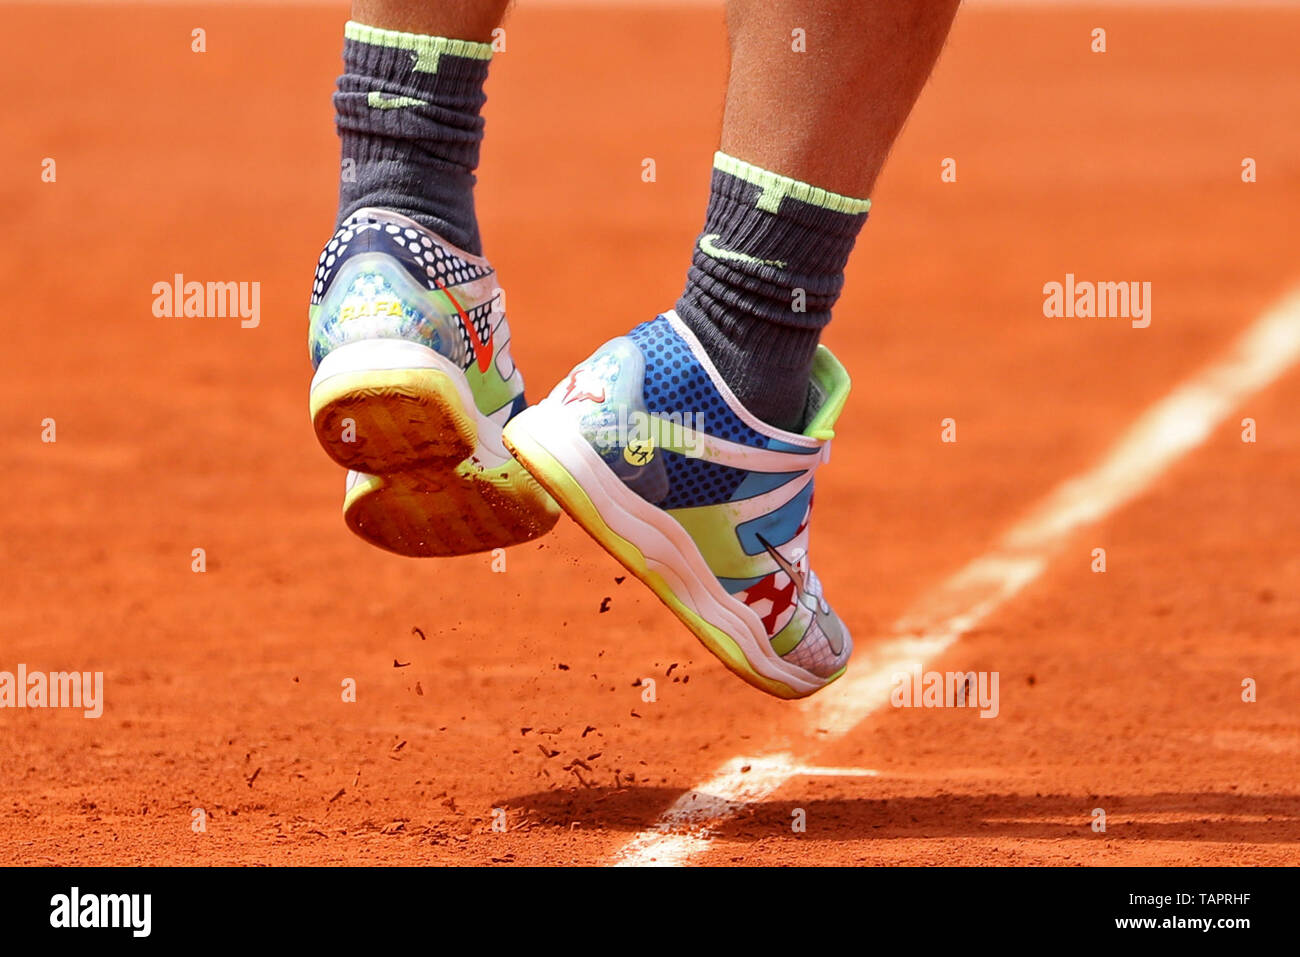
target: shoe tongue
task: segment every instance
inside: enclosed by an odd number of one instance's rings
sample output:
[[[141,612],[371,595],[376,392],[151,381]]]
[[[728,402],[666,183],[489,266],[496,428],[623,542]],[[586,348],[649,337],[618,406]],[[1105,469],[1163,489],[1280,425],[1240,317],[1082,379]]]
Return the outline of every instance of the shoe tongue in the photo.
[[[809,387],[809,395],[802,434],[811,438],[825,441],[833,438],[835,425],[847,399],[851,386],[851,380],[846,370],[826,346],[819,345],[813,361]]]

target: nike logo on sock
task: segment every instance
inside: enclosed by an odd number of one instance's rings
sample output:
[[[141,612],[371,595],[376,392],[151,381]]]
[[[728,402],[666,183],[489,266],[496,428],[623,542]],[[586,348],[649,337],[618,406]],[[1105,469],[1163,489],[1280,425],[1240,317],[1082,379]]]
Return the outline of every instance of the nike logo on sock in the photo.
[[[397,109],[414,106],[428,105],[427,101],[412,97],[385,93],[377,91],[371,91],[367,97],[367,105],[374,109]]]
[[[716,241],[721,238],[720,234],[713,233],[701,236],[698,244],[701,251],[712,258],[724,261],[740,262],[755,265],[770,266],[779,269],[784,269],[786,265],[785,261],[761,259],[746,253],[726,249],[716,245]]]

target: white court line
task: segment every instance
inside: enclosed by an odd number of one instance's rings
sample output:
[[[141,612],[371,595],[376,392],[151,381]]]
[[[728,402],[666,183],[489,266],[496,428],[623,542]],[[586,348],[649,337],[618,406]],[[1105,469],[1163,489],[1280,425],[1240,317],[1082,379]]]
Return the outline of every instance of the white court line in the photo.
[[[1300,290],[1295,290],[1267,311],[1222,355],[1146,411],[1092,468],[1060,484],[1005,533],[996,546],[947,579],[904,614],[883,643],[866,642],[844,678],[803,704],[808,751],[844,735],[889,701],[893,675],[932,660],[1039,576],[1071,535],[1135,499],[1176,461],[1198,446],[1248,397],[1271,384],[1300,359]],[[713,776],[682,795],[653,826],[630,840],[614,857],[616,866],[680,865],[709,850],[716,828],[748,804],[762,801],[802,772],[794,756],[784,753],[730,760]]]
[[[707,850],[712,841],[708,830],[699,826],[711,822],[720,822],[733,816],[746,805],[762,800],[792,778],[800,775],[877,777],[878,771],[861,768],[836,768],[801,765],[789,754],[781,753],[750,757],[739,756],[728,761],[715,777],[684,794],[663,815],[648,840],[636,839],[625,848],[617,862],[621,865],[656,864],[663,866],[680,863]],[[636,859],[636,852],[645,851],[646,859]]]

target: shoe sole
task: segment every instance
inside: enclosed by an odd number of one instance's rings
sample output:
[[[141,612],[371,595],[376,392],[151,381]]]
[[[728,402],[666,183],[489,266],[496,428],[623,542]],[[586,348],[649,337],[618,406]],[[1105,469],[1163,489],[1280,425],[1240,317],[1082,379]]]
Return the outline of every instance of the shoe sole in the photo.
[[[738,609],[705,565],[703,557],[679,523],[626,487],[573,428],[564,414],[554,415],[543,405],[524,410],[504,428],[503,443],[555,500],[598,543],[657,596],[726,667],[748,683],[769,694],[786,699],[803,698],[825,687],[844,673],[844,666],[824,680],[779,658],[772,649],[758,619],[749,609]],[[708,618],[727,624],[726,631]]]
[[[342,509],[347,527],[370,544],[407,557],[446,557],[506,547],[536,538],[554,526],[560,511],[536,481],[502,450],[492,454],[490,443],[499,440],[500,427],[477,412],[464,373],[432,349],[403,340],[368,340],[341,347],[324,358],[313,380],[309,405],[314,430],[323,449],[337,463],[362,474],[350,483]]]
[[[310,405],[313,427],[320,445],[337,464],[359,472],[381,474],[429,465],[446,471],[472,455],[477,445],[477,430],[450,375],[438,369],[413,368],[409,369],[372,369],[343,372],[331,376],[312,389]]]
[[[343,512],[346,524],[359,537],[378,548],[408,557],[449,557],[507,547],[529,541],[551,530],[558,518],[560,510],[532,477],[515,461],[489,470],[480,469],[471,462],[463,462],[450,472],[426,468],[380,476],[362,476],[345,497]]]

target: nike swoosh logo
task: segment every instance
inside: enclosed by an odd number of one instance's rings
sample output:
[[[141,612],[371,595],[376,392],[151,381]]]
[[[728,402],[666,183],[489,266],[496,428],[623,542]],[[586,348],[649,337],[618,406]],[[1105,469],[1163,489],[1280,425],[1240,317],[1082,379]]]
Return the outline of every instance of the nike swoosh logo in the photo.
[[[412,97],[384,93],[377,91],[371,91],[367,97],[367,103],[370,108],[377,109],[397,109],[415,106],[428,105],[427,101]]]
[[[837,656],[842,653],[844,646],[843,634],[838,622],[833,615],[823,612],[820,604],[815,595],[807,594],[804,574],[777,550],[760,534],[757,538],[782,571],[792,580],[799,594],[800,603],[812,611],[822,631],[826,636],[832,651]],[[811,605],[804,601],[805,596],[811,599]]]
[[[466,331],[470,340],[472,349],[479,371],[485,373],[490,366],[493,354],[493,349],[490,339],[487,343],[480,339],[473,323],[440,277],[434,277],[434,282],[453,304]]]
[[[746,253],[726,249],[716,245],[716,241],[721,238],[719,233],[701,235],[698,245],[702,252],[714,259],[766,266],[784,269],[786,265],[785,261],[761,259]]]
[[[770,544],[760,533],[757,538],[782,571],[795,583],[797,589],[801,595],[805,593],[805,583],[803,573]]]

